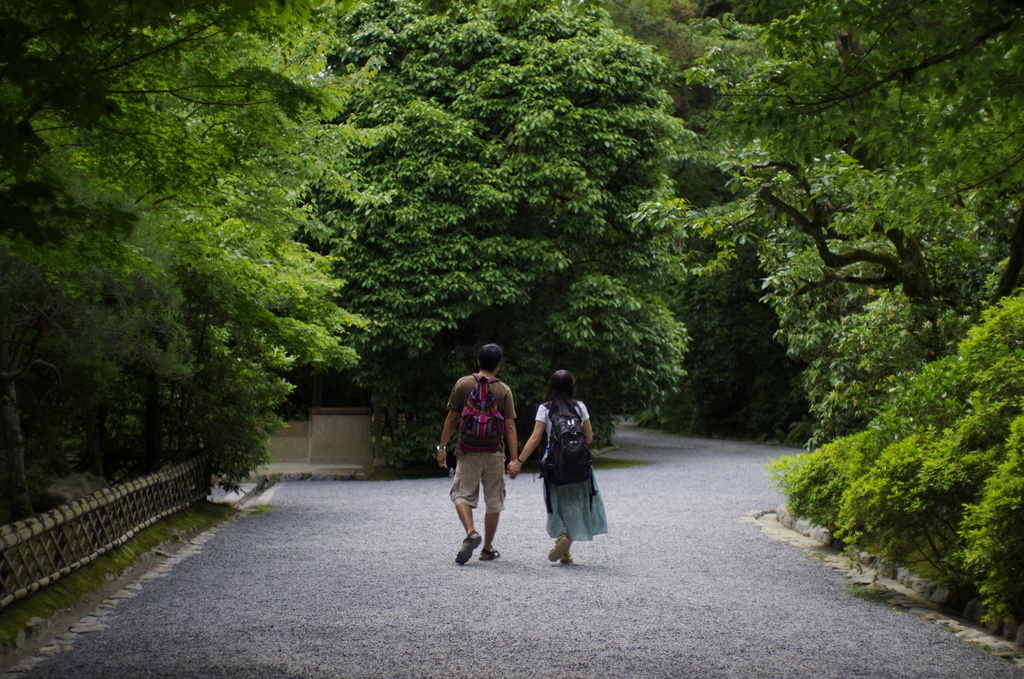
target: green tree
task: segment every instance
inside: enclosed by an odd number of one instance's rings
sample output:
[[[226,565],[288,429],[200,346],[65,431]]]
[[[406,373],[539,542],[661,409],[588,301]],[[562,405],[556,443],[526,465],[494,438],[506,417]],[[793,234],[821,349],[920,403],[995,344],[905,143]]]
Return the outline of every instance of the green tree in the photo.
[[[767,57],[754,68],[725,50],[712,50],[691,78],[720,88],[723,96],[717,131],[732,144],[724,160],[733,170],[738,200],[728,206],[687,212],[666,204],[647,206],[649,219],[686,212],[679,224],[687,237],[717,243],[714,253],[696,267],[726,265],[740,243],[756,242],[770,296],[780,316],[780,334],[795,357],[819,366],[805,375],[824,438],[864,425],[884,398],[881,381],[949,352],[979,307],[1012,291],[1020,282],[1022,232],[1021,97],[1014,87],[1020,67],[1021,4],[1001,1],[980,8],[957,1],[937,0],[911,7],[896,2],[840,2],[787,6],[751,5],[766,21],[763,26],[734,29],[735,35],[764,44]],[[918,335],[917,346],[896,357],[883,351],[863,356],[837,350],[882,346],[906,333]],[[893,300],[885,291],[892,291],[906,302]],[[888,319],[866,318],[882,311]]]
[[[783,348],[775,339],[778,320],[771,307],[761,301],[760,274],[755,253],[749,251],[740,256],[735,266],[716,275],[688,278],[669,291],[667,299],[678,317],[685,323],[691,334],[691,344],[684,361],[685,376],[678,390],[666,394],[656,409],[640,414],[640,421],[666,429],[704,436],[724,436],[748,439],[767,439],[800,443],[806,440],[807,405],[800,386],[801,366],[787,357]]]
[[[196,153],[201,131],[188,131],[180,113],[185,108],[196,110],[240,106],[270,98],[293,111],[311,93],[259,60],[247,65],[216,51],[235,35],[280,32],[279,18],[309,15],[308,0],[242,0],[230,3],[196,3],[189,0],[157,0],[138,2],[4,0],[0,5],[3,39],[0,88],[0,204],[5,209],[0,234],[21,234],[37,242],[61,238],[71,222],[102,232],[122,232],[138,218],[128,206],[135,201],[156,201],[185,185],[203,187],[226,158]],[[209,136],[239,143],[249,134],[243,127],[225,127],[205,131]],[[145,177],[148,184],[121,198],[116,194],[126,175]]]
[[[666,290],[666,301],[693,336],[683,365],[687,373],[677,389],[668,392],[656,406],[639,414],[641,422],[693,434],[783,439],[802,442],[806,437],[807,406],[799,388],[800,364],[788,358],[782,345],[774,339],[779,324],[772,309],[761,297],[762,273],[752,244],[741,250],[732,269],[711,275],[689,277]],[[735,198],[728,187],[730,175],[721,169],[722,141],[708,126],[714,122],[715,92],[704,85],[687,80],[686,74],[708,50],[727,51],[731,58],[751,69],[765,50],[756,40],[738,40],[731,27],[736,23],[727,16],[713,23],[700,20],[733,11],[729,3],[646,0],[611,0],[604,4],[618,28],[655,48],[667,61],[666,85],[678,115],[694,134],[680,151],[672,172],[674,196],[691,209],[718,206]],[[705,245],[691,240],[687,247],[701,249]]]
[[[373,69],[365,87],[347,101],[337,121],[355,132],[335,171],[337,180],[319,185],[316,195],[324,218],[336,234],[340,276],[347,281],[345,305],[375,322],[356,346],[363,358],[357,378],[420,426],[404,430],[394,454],[424,455],[436,437],[450,381],[473,366],[476,347],[487,340],[502,343],[508,357],[503,375],[519,393],[522,421],[532,420],[532,404],[541,398],[545,379],[555,367],[571,369],[606,434],[614,412],[633,411],[676,382],[687,336],[659,296],[664,281],[671,277],[671,239],[628,218],[641,202],[665,194],[670,153],[681,137],[660,84],[662,64],[651,51],[614,31],[603,11],[561,5],[532,9],[515,18],[495,13],[486,4],[430,15],[413,2],[389,0],[362,4],[341,22],[332,66],[336,72]]]
[[[335,133],[317,121],[332,114],[338,81],[323,77],[323,62],[316,50],[320,20],[302,0],[280,3],[244,2],[225,5],[184,2],[122,3],[2,3],[0,16],[5,38],[0,59],[0,207],[7,220],[0,226],[5,270],[17,272],[3,306],[2,366],[4,426],[14,515],[26,514],[23,451],[34,443],[25,433],[18,398],[28,394],[37,450],[48,438],[75,441],[91,469],[102,468],[103,443],[145,452],[144,467],[153,468],[183,455],[208,452],[215,472],[238,477],[264,456],[263,440],[277,422],[272,410],[289,390],[281,375],[293,365],[339,366],[356,358],[344,335],[361,320],[336,305],[339,283],[331,276],[330,261],[299,242],[321,231],[304,200],[304,187],[323,171],[310,149]],[[71,406],[59,424],[44,415],[54,385]],[[35,369],[49,365],[60,373],[89,376],[72,384]],[[291,13],[308,19],[302,26],[282,20]]]

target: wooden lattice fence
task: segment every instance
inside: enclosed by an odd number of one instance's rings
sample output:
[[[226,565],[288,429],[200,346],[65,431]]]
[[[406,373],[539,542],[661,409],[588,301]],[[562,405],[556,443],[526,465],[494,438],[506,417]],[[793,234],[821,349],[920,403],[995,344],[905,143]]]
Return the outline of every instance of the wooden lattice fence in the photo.
[[[113,548],[122,545],[142,530],[159,520],[207,496],[210,489],[210,477],[202,460],[196,459],[136,480],[101,490],[35,517],[0,527],[0,609],[48,585],[89,563]]]

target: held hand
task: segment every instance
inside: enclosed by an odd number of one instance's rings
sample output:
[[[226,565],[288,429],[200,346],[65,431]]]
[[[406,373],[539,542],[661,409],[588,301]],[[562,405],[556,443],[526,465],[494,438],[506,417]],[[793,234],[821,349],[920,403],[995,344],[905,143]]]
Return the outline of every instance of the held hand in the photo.
[[[518,475],[521,470],[522,463],[517,460],[512,460],[507,466],[507,471],[509,475],[510,479],[515,479]]]

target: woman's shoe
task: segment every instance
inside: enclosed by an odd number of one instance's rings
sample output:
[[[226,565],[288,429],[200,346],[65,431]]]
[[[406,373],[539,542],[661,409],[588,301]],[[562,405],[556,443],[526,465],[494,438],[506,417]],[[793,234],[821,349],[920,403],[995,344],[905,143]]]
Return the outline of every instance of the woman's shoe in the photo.
[[[565,554],[567,554],[571,544],[571,541],[566,534],[562,534],[557,538],[554,547],[548,552],[548,560],[551,562],[559,561]]]

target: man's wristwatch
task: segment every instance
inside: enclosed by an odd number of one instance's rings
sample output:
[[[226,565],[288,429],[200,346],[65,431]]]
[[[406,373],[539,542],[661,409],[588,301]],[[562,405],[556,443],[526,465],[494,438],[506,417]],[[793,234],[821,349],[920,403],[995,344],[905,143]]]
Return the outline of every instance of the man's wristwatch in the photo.
[[[441,452],[446,450],[446,446],[439,445],[435,448],[437,452]]]

